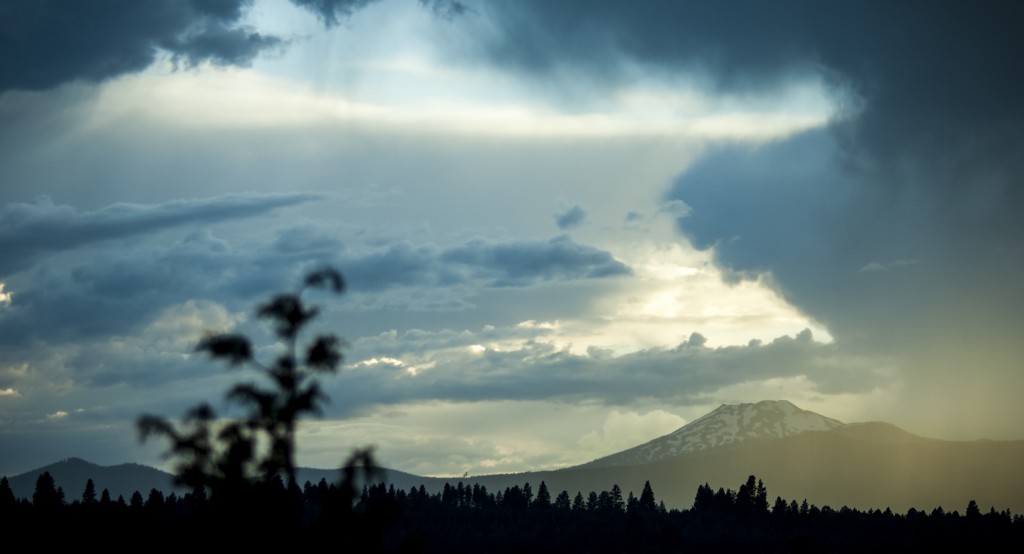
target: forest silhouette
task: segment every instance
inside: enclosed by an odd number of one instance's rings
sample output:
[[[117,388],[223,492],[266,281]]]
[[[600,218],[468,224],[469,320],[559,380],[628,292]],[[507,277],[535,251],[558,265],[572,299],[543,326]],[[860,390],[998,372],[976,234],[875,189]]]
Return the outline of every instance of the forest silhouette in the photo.
[[[211,334],[200,340],[196,350],[235,369],[250,369],[262,380],[234,384],[224,398],[244,409],[244,417],[221,418],[209,404],[198,404],[178,423],[157,415],[143,415],[137,423],[142,440],[158,436],[168,441],[177,483],[188,492],[136,491],[127,499],[97,490],[91,478],[72,500],[47,471],[38,476],[32,499],[15,497],[6,477],[0,478],[0,519],[7,529],[38,535],[49,530],[62,530],[48,540],[52,544],[80,545],[83,536],[203,537],[241,546],[284,544],[369,552],[669,552],[715,549],[773,551],[928,551],[953,548],[981,550],[1017,543],[1024,537],[1024,517],[992,508],[985,514],[972,499],[962,513],[936,508],[929,512],[821,507],[776,497],[772,503],[765,484],[752,475],[735,490],[699,486],[690,509],[667,509],[648,480],[638,495],[614,485],[603,491],[561,491],[553,495],[543,480],[534,488],[528,483],[491,491],[479,484],[449,483],[431,495],[423,485],[403,490],[385,484],[370,450],[356,450],[344,463],[335,482],[296,482],[295,431],[301,418],[318,414],[326,399],[318,379],[337,373],[342,357],[342,339],[328,332],[305,340],[310,324],[321,312],[302,298],[307,289],[321,289],[339,295],[345,290],[342,275],[331,267],[309,273],[297,291],[277,295],[258,307],[256,316],[271,322],[284,351],[269,365],[256,360],[252,341],[240,334]]]

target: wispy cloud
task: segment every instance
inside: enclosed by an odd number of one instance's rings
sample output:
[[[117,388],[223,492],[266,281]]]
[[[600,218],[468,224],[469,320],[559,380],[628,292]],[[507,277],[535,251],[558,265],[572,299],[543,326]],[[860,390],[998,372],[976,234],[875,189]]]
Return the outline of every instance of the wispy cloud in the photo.
[[[32,203],[8,203],[0,211],[0,247],[6,254],[0,262],[0,276],[23,269],[44,253],[69,250],[102,241],[124,238],[179,226],[219,222],[258,215],[279,208],[308,202],[321,198],[321,195],[298,193],[277,194],[231,194],[203,200],[182,200],[150,205],[120,203],[108,206],[95,211],[81,211],[69,205],[55,205],[47,196],[40,196]]]
[[[580,226],[586,218],[586,212],[580,205],[574,205],[564,212],[555,215],[555,222],[559,229],[566,230]]]

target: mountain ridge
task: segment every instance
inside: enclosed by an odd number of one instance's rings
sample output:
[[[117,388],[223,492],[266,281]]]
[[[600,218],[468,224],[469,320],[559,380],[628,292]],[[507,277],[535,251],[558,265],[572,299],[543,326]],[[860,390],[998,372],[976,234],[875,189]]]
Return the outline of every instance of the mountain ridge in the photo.
[[[578,467],[597,467],[654,463],[674,458],[686,454],[746,441],[785,437],[813,430],[827,430],[846,425],[839,421],[798,407],[786,400],[765,400],[756,403],[722,404],[716,409],[668,434],[631,448],[583,464]]]
[[[114,500],[121,495],[127,501],[136,490],[145,496],[153,487],[165,493],[182,491],[173,485],[173,475],[153,467],[131,462],[107,466],[102,466],[77,457],[69,457],[57,462],[8,478],[10,487],[16,498],[31,498],[38,477],[45,472],[49,472],[57,485],[63,488],[67,502],[79,499],[89,479],[93,480],[97,495],[106,489]]]
[[[154,488],[166,494],[173,492],[180,494],[187,492],[187,488],[174,486],[174,475],[150,466],[134,463],[126,463],[104,466],[76,457],[69,457],[42,467],[9,477],[8,482],[15,497],[31,499],[38,477],[45,472],[49,472],[57,485],[63,489],[67,503],[79,500],[88,480],[92,478],[97,495],[106,488],[114,501],[121,495],[127,501],[136,490],[145,497]],[[424,477],[383,467],[378,469],[382,480],[403,489],[428,483],[432,483],[439,478]],[[299,467],[296,472],[297,482],[301,485],[308,481],[314,484],[325,478],[328,483],[337,482],[341,476],[341,468],[327,469]]]

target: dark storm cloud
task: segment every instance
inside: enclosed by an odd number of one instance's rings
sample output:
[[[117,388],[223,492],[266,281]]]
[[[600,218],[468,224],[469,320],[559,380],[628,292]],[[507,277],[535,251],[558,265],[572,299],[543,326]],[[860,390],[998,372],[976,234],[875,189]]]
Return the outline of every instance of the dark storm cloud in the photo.
[[[207,235],[191,235],[185,239],[170,245],[155,246],[147,242],[91,251],[87,259],[72,261],[54,258],[9,281],[10,289],[16,291],[11,302],[0,315],[0,342],[9,347],[43,341],[53,345],[135,333],[166,307],[194,298],[220,297],[226,303],[245,293],[245,275],[259,270],[264,279],[276,275],[267,268],[254,267],[249,260],[221,241]]]
[[[220,64],[245,65],[265,49],[279,45],[281,39],[264,35],[240,25],[243,12],[252,2],[248,0],[161,0],[142,2],[131,0],[95,1],[61,0],[42,2],[34,0],[13,0],[0,7],[0,65],[6,69],[0,74],[0,91],[11,89],[47,89],[68,81],[79,80],[98,82],[123,74],[141,71],[154,62],[161,49],[192,65],[208,61]]]
[[[443,253],[440,259],[444,262],[466,266],[476,275],[489,280],[495,286],[523,286],[540,281],[601,278],[627,275],[632,272],[626,265],[612,257],[610,253],[588,246],[576,243],[566,236],[558,236],[546,242],[524,241],[501,243],[490,243],[480,240],[470,242],[460,247],[450,249]]]
[[[566,230],[580,226],[586,218],[586,212],[580,205],[574,205],[565,212],[555,215],[555,221],[559,229]]]
[[[418,0],[420,5],[434,14],[439,17],[450,20],[473,12],[475,11],[464,3],[457,0]]]
[[[751,150],[743,147],[725,148],[699,162],[676,181],[671,193],[693,206],[689,215],[679,220],[680,228],[700,249],[714,246],[717,260],[738,273],[770,271],[785,296],[822,320],[840,340],[866,340],[874,347],[905,348],[909,337],[937,340],[935,324],[923,325],[922,318],[951,322],[972,312],[998,327],[1019,316],[1012,307],[1024,307],[1018,277],[1024,269],[1019,229],[1005,220],[1001,223],[993,205],[990,224],[969,223],[977,214],[955,211],[952,200],[921,182],[904,188],[901,198],[890,197],[892,190],[867,194],[872,184],[862,182],[835,163],[843,154],[834,136],[827,131],[813,131],[776,144]],[[958,199],[962,209],[974,202],[969,195]],[[980,338],[990,331],[978,328]]]
[[[955,194],[981,191],[993,199],[982,209],[1008,210],[1000,200],[1021,200],[1017,179],[1021,164],[1024,76],[1012,66],[1024,52],[1024,39],[1016,25],[1024,14],[1024,5],[1009,3],[966,6],[956,2],[863,2],[836,4],[809,1],[757,2],[659,2],[627,3],[609,0],[592,2],[524,2],[487,4],[501,33],[484,37],[491,59],[554,79],[563,66],[574,66],[573,79],[582,74],[613,82],[627,75],[624,64],[613,63],[618,58],[676,70],[701,70],[716,86],[760,90],[776,86],[796,74],[818,74],[862,110],[852,120],[835,124],[850,162],[892,173],[901,163],[910,172],[929,168],[929,178],[942,177],[926,186]],[[888,174],[876,193],[910,185]]]
[[[1024,52],[1024,35],[1016,28],[1024,13],[1020,3],[894,2],[825,3],[801,0],[778,2],[488,2],[486,12],[502,32],[482,37],[488,58],[546,79],[558,79],[565,67],[573,67],[572,75],[615,86],[640,64],[652,71],[698,71],[717,88],[766,92],[802,75],[822,78],[840,104],[841,113],[825,132],[798,137],[767,152],[726,150],[682,177],[669,195],[693,207],[693,214],[680,220],[682,228],[704,246],[718,243],[722,260],[738,270],[772,270],[782,287],[813,314],[837,322],[859,292],[890,295],[904,306],[907,283],[866,285],[847,276],[868,264],[918,259],[921,263],[908,269],[934,283],[933,293],[962,295],[985,287],[1010,287],[1009,300],[1020,305],[1021,295],[1010,280],[1021,272],[1024,219],[1018,216],[1024,197],[1024,74],[1014,68]]]
[[[1024,382],[1019,370],[1024,348],[1016,336],[1024,325],[1024,217],[1024,73],[1016,69],[1024,53],[1022,2],[975,3],[920,1],[893,2],[739,1],[689,2],[550,1],[483,2],[479,5],[498,31],[480,35],[485,58],[535,77],[543,91],[560,90],[573,101],[592,99],[613,87],[631,85],[637,74],[694,73],[715,92],[774,93],[793,80],[812,78],[824,83],[838,110],[827,128],[761,148],[716,149],[673,184],[667,199],[683,200],[692,211],[679,219],[680,229],[702,247],[714,245],[718,261],[739,276],[767,271],[786,298],[826,325],[838,342],[864,351],[893,355],[907,384],[901,396],[905,412],[940,434],[943,426],[967,421],[965,414],[935,409],[945,403],[984,402],[984,425],[1013,437],[1019,432],[1006,423],[1024,416],[1018,397]]]
[[[826,131],[812,131],[782,142],[753,148],[738,146],[725,147],[695,163],[675,183],[670,195],[684,199],[690,208],[679,220],[680,226],[698,249],[716,247],[716,254],[733,269],[761,272],[783,267],[793,267],[795,273],[802,264],[816,263],[846,274],[849,269],[836,264],[863,265],[872,241],[866,239],[864,246],[853,253],[846,247],[829,252],[828,247],[844,236],[863,237],[872,230],[859,221],[844,222],[853,226],[848,228],[838,224],[847,205],[845,187],[852,184],[833,166],[838,150],[832,136]],[[824,276],[813,271],[807,279],[824,277],[827,282],[839,277],[831,272]],[[790,275],[775,275],[785,284],[803,274]],[[810,252],[818,252],[823,256],[810,261],[802,259]],[[890,256],[892,252],[874,251],[872,256]],[[816,228],[823,232],[808,232]]]
[[[0,5],[0,80],[0,92],[12,89],[44,90],[71,81],[99,82],[122,75],[142,71],[151,65],[164,50],[174,60],[193,66],[208,62],[220,65],[248,65],[255,57],[268,50],[283,47],[287,42],[280,37],[264,34],[244,24],[245,15],[253,0],[106,0],[8,0]],[[325,25],[332,26],[375,0],[291,0],[297,5],[315,14]]]
[[[809,45],[808,33],[817,34],[814,21],[827,15],[829,19],[842,21],[842,10],[858,10],[812,2],[680,2],[670,1],[623,2],[615,0],[548,2],[541,0],[528,0],[523,2],[483,2],[480,7],[494,22],[498,31],[481,36],[487,56],[493,61],[550,79],[589,77],[598,82],[621,83],[631,75],[621,61],[638,61],[668,68],[704,71],[721,85],[762,87],[766,82],[774,84],[788,77],[788,72],[809,70],[817,61],[817,53]]]
[[[577,243],[562,235],[547,241],[519,241],[497,242],[478,238],[461,245],[443,249],[431,244],[416,245],[404,239],[372,251],[341,255],[338,262],[355,291],[377,291],[397,287],[443,287],[465,285],[493,287],[524,287],[544,282],[602,278],[629,275],[630,269],[607,252],[590,246]]]
[[[350,16],[358,10],[378,0],[291,0],[293,4],[300,6],[316,14],[319,19],[326,25],[331,26],[337,25],[340,21]]]
[[[84,212],[68,205],[54,205],[48,197],[39,197],[32,203],[9,203],[0,210],[0,250],[5,253],[0,262],[0,276],[5,276],[27,267],[39,256],[46,253],[71,250],[102,241],[128,237],[185,225],[216,222],[262,214],[274,209],[308,202],[321,197],[317,194],[236,194],[201,200],[184,200],[155,205],[115,204],[92,212]]]

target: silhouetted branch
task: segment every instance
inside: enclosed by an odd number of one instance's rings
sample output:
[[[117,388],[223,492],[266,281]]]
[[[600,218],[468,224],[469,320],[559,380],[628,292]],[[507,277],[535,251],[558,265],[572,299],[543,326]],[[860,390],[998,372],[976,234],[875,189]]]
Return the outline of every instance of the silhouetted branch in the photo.
[[[238,365],[252,360],[252,349],[250,341],[245,337],[240,335],[226,334],[219,335],[211,335],[204,337],[196,347],[196,351],[207,352],[211,357],[226,359],[230,365]]]
[[[304,414],[319,414],[321,404],[327,400],[314,376],[318,373],[334,373],[342,359],[342,341],[332,334],[321,335],[306,346],[301,363],[297,353],[297,338],[301,331],[319,312],[318,308],[307,306],[300,295],[306,287],[325,288],[336,293],[344,290],[344,281],[336,269],[324,268],[308,274],[297,294],[280,294],[258,307],[256,316],[274,321],[278,336],[284,340],[286,348],[271,367],[264,366],[254,359],[252,346],[248,338],[237,334],[216,334],[203,337],[195,350],[226,361],[232,366],[249,365],[269,378],[273,386],[266,388],[250,383],[236,384],[227,391],[226,399],[249,409],[248,417],[224,424],[213,439],[215,414],[209,406],[201,405],[190,411],[181,430],[162,418],[146,415],[137,422],[143,440],[155,435],[165,435],[171,442],[170,454],[179,458],[178,473],[180,481],[199,487],[211,487],[216,498],[218,490],[236,491],[253,470],[258,470],[266,480],[284,474],[290,487],[295,482],[294,435],[297,422]]]
[[[317,338],[309,347],[306,358],[306,364],[311,368],[318,371],[335,372],[337,365],[342,361],[342,355],[340,350],[341,342],[338,338],[332,335],[324,335]]]
[[[327,267],[308,274],[305,280],[305,286],[316,287],[329,287],[332,292],[339,294],[344,290],[345,286],[344,281],[340,273],[337,270]]]

